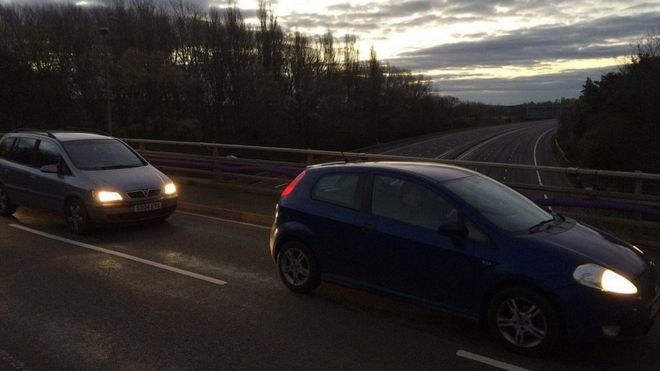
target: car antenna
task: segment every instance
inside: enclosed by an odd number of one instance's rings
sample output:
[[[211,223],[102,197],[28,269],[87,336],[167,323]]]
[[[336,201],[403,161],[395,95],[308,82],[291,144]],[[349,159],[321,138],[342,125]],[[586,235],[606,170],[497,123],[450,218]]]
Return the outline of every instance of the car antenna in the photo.
[[[350,161],[350,159],[348,157],[344,152],[345,151],[340,151],[340,153],[344,162],[347,163],[351,162]]]

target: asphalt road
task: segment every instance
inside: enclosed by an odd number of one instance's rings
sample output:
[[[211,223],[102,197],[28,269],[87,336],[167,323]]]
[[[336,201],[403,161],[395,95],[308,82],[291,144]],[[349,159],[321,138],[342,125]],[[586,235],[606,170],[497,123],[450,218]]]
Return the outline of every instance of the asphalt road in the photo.
[[[267,250],[267,228],[177,212],[167,223],[102,230],[84,237],[68,234],[59,216],[20,209],[15,219],[0,218],[0,369],[66,370],[115,369],[143,370],[266,369],[417,369],[488,370],[494,367],[467,358],[486,357],[503,367],[547,370],[620,369],[656,369],[660,361],[660,325],[644,339],[619,344],[571,345],[549,359],[532,359],[509,353],[493,343],[477,324],[431,311],[406,303],[327,284],[308,296],[291,293],[280,283]]]
[[[546,166],[559,166],[555,159],[553,149],[557,125],[556,120],[526,122],[467,130],[445,134],[432,138],[428,138],[416,143],[409,143],[403,146],[387,150],[386,154],[415,156],[487,162],[507,163]],[[561,174],[522,170],[516,170],[480,167],[475,169],[499,181],[538,185],[567,186],[571,183]]]

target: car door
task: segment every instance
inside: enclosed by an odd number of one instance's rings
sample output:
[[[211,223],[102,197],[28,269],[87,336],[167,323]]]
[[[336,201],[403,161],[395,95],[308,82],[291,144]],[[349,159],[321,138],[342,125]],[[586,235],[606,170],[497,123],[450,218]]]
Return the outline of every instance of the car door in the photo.
[[[447,309],[460,310],[464,309],[466,296],[474,289],[475,280],[483,267],[480,260],[475,255],[475,247],[474,243],[457,242],[453,238],[438,233],[438,228],[441,224],[462,222],[460,212],[438,192],[412,178],[376,174],[373,178],[371,197],[371,213],[365,216],[363,221],[368,242],[361,252],[361,260],[371,265],[371,281],[382,289],[404,296],[441,305]]]
[[[24,137],[18,137],[7,157],[7,167],[5,168],[6,188],[10,197],[14,202],[23,206],[34,207],[35,203],[30,188],[32,173],[32,167],[34,163],[37,139]]]
[[[305,224],[317,237],[319,247],[316,251],[326,278],[355,279],[358,268],[352,253],[355,239],[360,237],[361,226],[357,224],[357,218],[361,211],[362,203],[361,192],[363,181],[360,173],[352,172],[336,172],[321,175],[311,191],[311,198],[305,213]]]
[[[63,162],[61,150],[55,142],[50,140],[40,140],[37,145],[37,153],[35,157],[35,161],[31,189],[32,187],[33,196],[38,203],[38,207],[56,211],[61,211],[64,207],[64,199],[66,186],[67,168]],[[55,165],[58,169],[58,173],[48,173],[40,170],[42,166]]]

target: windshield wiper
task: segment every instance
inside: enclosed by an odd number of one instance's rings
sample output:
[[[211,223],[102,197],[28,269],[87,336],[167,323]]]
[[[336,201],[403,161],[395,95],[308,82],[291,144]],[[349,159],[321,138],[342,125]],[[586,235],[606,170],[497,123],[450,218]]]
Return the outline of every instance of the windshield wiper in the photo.
[[[120,164],[118,165],[113,165],[103,166],[98,169],[100,169],[104,170],[113,169],[130,168],[137,167],[136,165],[123,164]]]
[[[545,220],[538,223],[527,229],[529,233],[534,233],[540,231],[542,227],[550,224],[551,223],[558,222],[561,220],[553,214],[553,218],[551,219]]]

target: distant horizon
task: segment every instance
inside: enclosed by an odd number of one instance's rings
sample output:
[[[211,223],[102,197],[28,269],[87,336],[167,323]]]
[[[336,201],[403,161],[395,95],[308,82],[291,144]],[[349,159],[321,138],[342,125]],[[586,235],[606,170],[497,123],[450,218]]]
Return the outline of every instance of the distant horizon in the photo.
[[[604,0],[596,4],[586,0],[563,1],[477,0],[456,0],[436,1],[402,0],[369,1],[323,0],[312,2],[300,0],[272,1],[273,13],[286,32],[300,32],[311,35],[320,35],[330,30],[336,38],[349,33],[357,36],[361,59],[367,58],[372,45],[381,60],[427,77],[432,82],[434,94],[453,96],[462,100],[499,105],[513,105],[531,102],[553,101],[562,98],[577,98],[587,77],[597,80],[603,74],[616,70],[634,51],[634,46],[653,30],[660,27],[660,3],[650,3],[643,0],[634,0],[623,4],[618,1]],[[0,4],[72,3],[81,6],[99,6],[104,0],[0,0]],[[254,23],[259,0],[244,0],[235,2],[249,23]],[[229,1],[188,0],[202,8],[227,8]]]

